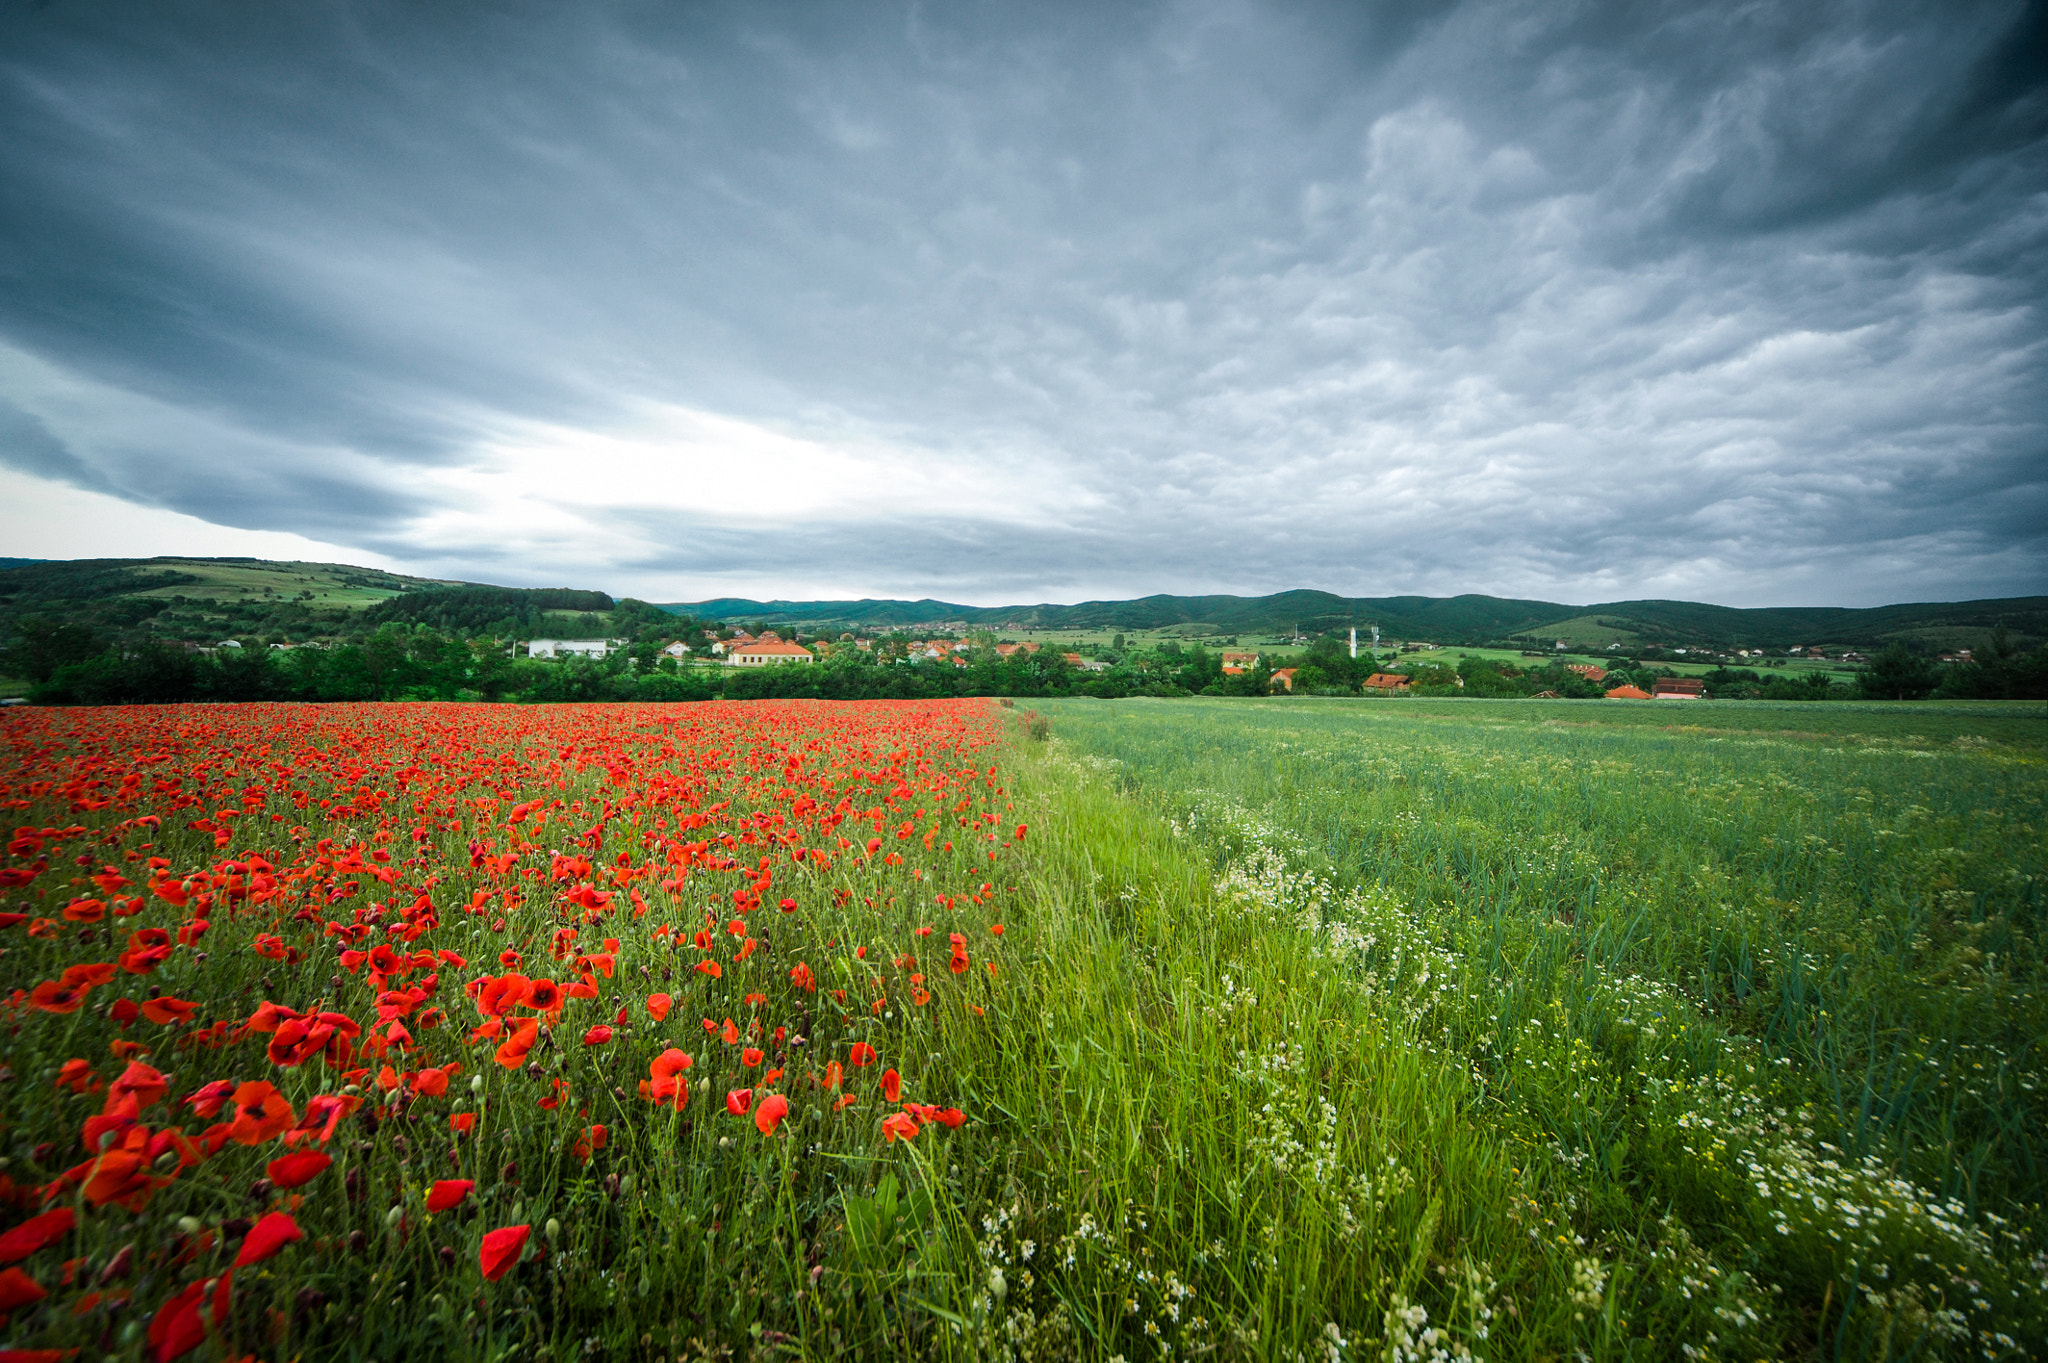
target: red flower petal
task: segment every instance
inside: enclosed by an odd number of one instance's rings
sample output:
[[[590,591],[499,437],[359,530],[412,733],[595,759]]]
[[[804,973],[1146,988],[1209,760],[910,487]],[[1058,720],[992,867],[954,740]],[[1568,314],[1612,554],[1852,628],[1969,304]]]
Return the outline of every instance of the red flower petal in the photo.
[[[282,1213],[272,1213],[263,1217],[249,1232],[233,1265],[238,1268],[256,1264],[272,1256],[289,1242],[305,1238],[304,1233],[290,1216]]]

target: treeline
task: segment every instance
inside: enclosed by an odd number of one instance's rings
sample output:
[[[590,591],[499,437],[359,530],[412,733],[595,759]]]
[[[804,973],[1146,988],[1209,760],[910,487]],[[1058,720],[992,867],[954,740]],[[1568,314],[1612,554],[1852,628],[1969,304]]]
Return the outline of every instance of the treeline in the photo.
[[[413,591],[369,606],[363,613],[364,623],[373,626],[389,623],[425,624],[438,630],[466,633],[532,633],[544,628],[547,612],[607,613],[616,608],[614,598],[601,591],[559,588],[545,589],[518,589],[480,585]]]
[[[531,702],[686,701],[812,697],[836,699],[914,699],[974,695],[1185,694],[1169,682],[1086,674],[1045,653],[1003,660],[990,655],[963,669],[944,663],[897,667],[848,648],[819,664],[746,670],[677,667],[646,643],[603,659],[537,660],[511,657],[498,641],[467,639],[421,626],[387,622],[362,642],[285,650],[256,647],[196,652],[162,641],[112,648],[89,656],[59,659],[44,653],[28,698],[38,704],[85,705],[271,701],[498,700]]]
[[[1076,668],[1050,649],[1002,657],[985,647],[962,658],[901,665],[846,646],[834,649],[815,664],[743,669],[686,667],[658,655],[654,630],[608,659],[537,660],[512,657],[503,642],[388,621],[366,638],[327,647],[221,649],[206,654],[161,641],[90,651],[92,640],[55,631],[40,639],[35,664],[15,674],[32,677],[31,701],[80,705],[266,701],[499,700],[528,702],[693,701],[784,698],[913,699],[971,696],[1259,696],[1276,688],[1266,664],[1226,676],[1219,655],[1170,644],[1156,652],[1125,654],[1101,669]],[[1848,687],[1820,673],[1770,678],[1746,669],[1720,669],[1703,677],[1712,697],[1800,700],[1958,698],[2048,699],[2048,647],[2021,653],[1997,641],[1974,662],[1943,666],[1901,647],[1887,650]],[[1592,699],[1623,683],[1649,690],[1669,669],[1619,663],[1597,684],[1555,663],[1526,667],[1469,655],[1453,666],[1413,663],[1405,669],[1416,695],[1509,698],[1543,695]],[[1352,659],[1341,641],[1325,638],[1296,663],[1296,694],[1356,695],[1363,680],[1391,665],[1369,656]],[[621,601],[616,614],[644,603]]]

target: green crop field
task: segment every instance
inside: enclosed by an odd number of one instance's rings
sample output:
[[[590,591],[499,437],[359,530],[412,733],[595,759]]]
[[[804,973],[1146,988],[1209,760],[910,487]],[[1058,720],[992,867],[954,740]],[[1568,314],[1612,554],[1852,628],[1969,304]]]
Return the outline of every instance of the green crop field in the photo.
[[[1146,956],[1162,1055],[1200,1049],[1205,1102],[1252,1126],[1232,1156],[1188,1150],[1171,1131],[1147,1143],[1176,1187],[1227,1190],[1270,1166],[1287,1174],[1268,1267],[1286,1281],[1368,1283],[1376,1350],[1396,1346],[1401,1312],[1487,1357],[2018,1357],[2045,1335],[2041,1149],[2048,1012],[2041,1001],[2048,723],[2039,705],[1826,706],[1690,703],[1682,718],[1650,704],[1184,702],[1046,703],[1054,750],[1099,789],[1163,821],[1213,870],[1215,901],[1160,907],[1162,936],[1259,942],[1243,954]],[[1177,1062],[1136,1067],[1125,1082],[1177,1087]],[[1324,1297],[1333,1320],[1361,1323],[1341,1288]],[[1109,872],[1103,895],[1129,894]]]

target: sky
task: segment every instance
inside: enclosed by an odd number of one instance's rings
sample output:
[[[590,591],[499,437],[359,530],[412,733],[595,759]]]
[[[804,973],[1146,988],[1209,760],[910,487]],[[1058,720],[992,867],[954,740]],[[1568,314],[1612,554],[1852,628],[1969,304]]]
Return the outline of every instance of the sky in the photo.
[[[1351,595],[1484,593],[1578,603],[1663,596],[1738,605],[1858,605],[2048,593],[2048,4],[1995,0],[1859,3],[1059,3],[608,3],[47,2],[0,7],[0,555],[53,558],[227,553],[340,561],[506,585],[594,587],[649,599],[923,597],[980,605],[1313,587]]]

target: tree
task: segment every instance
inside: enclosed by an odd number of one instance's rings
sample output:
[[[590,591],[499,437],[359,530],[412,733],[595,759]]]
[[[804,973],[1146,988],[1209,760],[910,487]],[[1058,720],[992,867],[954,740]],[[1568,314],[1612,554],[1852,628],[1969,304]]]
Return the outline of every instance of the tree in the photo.
[[[37,617],[26,617],[16,623],[16,638],[0,653],[0,673],[38,683],[48,682],[57,668],[89,659],[102,652],[105,644],[89,626],[55,622]]]
[[[1903,642],[1894,642],[1883,650],[1859,676],[1859,689],[1865,698],[1904,700],[1923,698],[1933,690],[1939,679],[1936,665]]]

